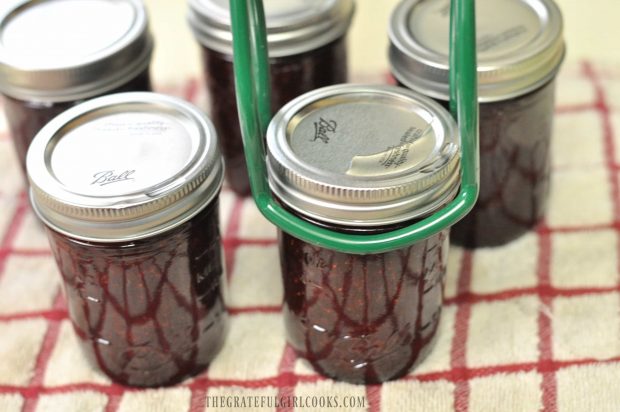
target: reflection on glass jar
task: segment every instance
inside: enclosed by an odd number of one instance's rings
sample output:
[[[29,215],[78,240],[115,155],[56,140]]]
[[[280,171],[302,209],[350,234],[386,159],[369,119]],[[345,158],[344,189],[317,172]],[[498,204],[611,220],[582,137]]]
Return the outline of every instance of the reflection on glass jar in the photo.
[[[470,247],[481,246],[490,246],[507,243],[536,225],[544,216],[546,210],[550,180],[550,153],[554,100],[554,81],[525,95],[504,101],[480,104],[480,179],[481,191],[475,210],[454,226],[452,242]]]
[[[311,9],[305,1],[280,2],[265,0],[265,8],[270,61],[272,111],[277,111],[287,102],[304,93],[320,87],[347,82],[347,73],[346,33],[353,13],[353,2],[349,0],[320,0]],[[211,108],[211,115],[220,139],[222,151],[226,161],[226,174],[232,189],[239,195],[248,195],[250,190],[236,103],[228,0],[190,0],[189,22],[202,49],[204,75]]]
[[[73,325],[89,360],[116,381],[132,385],[149,386],[172,383],[202,371],[221,347],[225,333],[226,311],[219,288],[223,270],[218,223],[218,201],[213,202],[189,221],[166,233],[146,239],[114,243],[98,243],[79,240],[48,229],[50,244],[64,282],[64,288]]]
[[[469,215],[453,227],[451,242],[468,247],[499,246],[517,238],[536,225],[544,216],[548,198],[550,174],[550,143],[552,132],[555,77],[564,56],[561,13],[552,0],[478,0],[476,4],[478,28],[478,70],[480,113],[480,194],[477,204]],[[449,0],[420,1],[416,0],[405,0],[393,11],[390,28],[390,59],[392,71],[399,84],[434,98],[447,107],[449,95],[448,88],[448,52]]]
[[[213,126],[196,108],[177,99],[150,93],[124,93],[91,100],[66,111],[46,125],[33,141],[28,153],[28,169],[33,207],[46,226],[50,244],[62,277],[71,320],[84,352],[91,363],[117,382],[137,386],[154,386],[172,384],[203,370],[220,350],[226,334],[227,316],[222,290],[224,286],[218,213],[218,195],[223,178],[223,167]]]
[[[4,98],[5,111],[10,131],[19,162],[25,174],[27,150],[36,133],[50,120],[65,110],[87,99],[107,94],[130,91],[151,91],[149,71],[153,42],[148,27],[147,15],[142,2],[138,0],[98,0],[86,2],[79,0],[47,0],[35,2],[16,0],[0,7],[0,91]]]
[[[404,248],[384,253],[359,255],[343,253],[315,246],[280,231],[279,243],[285,296],[284,314],[290,344],[320,373],[333,378],[356,383],[378,383],[404,375],[431,350],[440,318],[448,248],[448,229],[423,241]],[[342,227],[329,228],[346,232]],[[369,229],[368,234],[378,233]]]
[[[341,86],[320,89],[293,100],[276,115],[267,132],[269,180],[274,194],[285,207],[304,220],[339,232],[370,235],[402,228],[439,210],[455,196],[460,183],[460,144],[454,120],[439,104],[405,89],[385,86]],[[400,377],[422,360],[431,349],[440,318],[447,259],[449,228],[424,240],[403,248],[384,253],[350,254],[319,247],[279,231],[280,257],[285,295],[284,314],[288,339],[293,348],[319,372],[329,377],[354,383],[376,383]]]

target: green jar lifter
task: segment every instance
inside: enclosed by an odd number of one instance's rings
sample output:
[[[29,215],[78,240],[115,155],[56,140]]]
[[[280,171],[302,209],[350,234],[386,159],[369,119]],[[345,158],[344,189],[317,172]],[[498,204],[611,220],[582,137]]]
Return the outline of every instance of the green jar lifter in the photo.
[[[278,228],[285,300],[283,309],[289,344],[320,373],[333,378],[355,383],[377,383],[402,376],[423,358],[432,346],[440,317],[449,228],[469,212],[476,201],[479,189],[478,120],[474,0],[453,0],[451,5],[450,90],[450,109],[458,124],[440,106],[426,98],[399,88],[382,86],[334,86],[308,93],[287,104],[271,122],[269,79],[266,35],[262,0],[231,0],[234,59],[239,114],[253,197],[261,213]],[[424,175],[429,169],[418,169],[406,163],[412,179],[384,158],[390,150],[414,152],[413,143],[422,138],[429,140],[424,160],[441,168],[432,170],[432,180]],[[381,113],[374,120],[401,127],[387,133],[377,130],[366,139],[360,139],[361,133],[344,133],[334,120],[319,116],[331,109],[345,125],[355,125],[356,104],[360,104],[359,131],[371,124],[373,106]],[[377,173],[367,178],[351,166],[348,171],[333,170],[319,157],[331,154],[326,145],[331,137],[334,148],[352,148],[350,155],[334,157],[350,164],[371,165]],[[307,144],[312,125],[319,130],[319,142],[314,146]],[[397,130],[403,143],[389,144]],[[340,205],[355,212],[349,217],[339,209]],[[387,168],[388,173],[377,166],[377,159]],[[402,135],[402,126],[415,125]],[[365,148],[356,152],[356,143]],[[459,134],[461,155],[459,160],[458,149]],[[388,184],[398,180],[398,187]]]

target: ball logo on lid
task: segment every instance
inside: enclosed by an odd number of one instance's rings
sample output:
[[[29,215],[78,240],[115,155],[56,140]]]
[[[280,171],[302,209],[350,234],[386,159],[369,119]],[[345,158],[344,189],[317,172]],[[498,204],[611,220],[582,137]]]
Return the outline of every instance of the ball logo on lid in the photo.
[[[119,196],[140,192],[149,192],[183,170],[191,160],[197,145],[190,139],[182,138],[188,133],[183,119],[177,119],[165,113],[149,113],[138,110],[133,112],[118,113],[113,112],[83,121],[70,128],[58,139],[50,156],[52,169],[56,178],[73,192],[91,196]]]
[[[454,196],[460,184],[460,147],[455,120],[439,104],[405,89],[391,86],[349,85],[325,87],[303,95],[290,102],[276,114],[269,127],[267,134],[269,185],[275,196],[293,210],[322,222],[353,226],[376,226],[406,221],[432,212]]]
[[[33,207],[41,219],[50,227],[59,232],[75,238],[100,242],[112,242],[145,238],[171,229],[190,219],[214,199],[219,192],[223,178],[223,165],[214,126],[199,109],[177,98],[153,93],[120,93],[90,100],[69,109],[51,121],[38,133],[29,149],[27,161]]]
[[[330,136],[333,136],[337,129],[338,123],[334,120],[327,120],[322,117],[321,116],[318,122],[314,122],[314,126],[315,132],[312,141],[321,141],[326,144],[329,143]]]
[[[95,185],[104,186],[109,184],[121,182],[129,180],[134,180],[132,176],[137,170],[127,170],[117,174],[116,175],[114,170],[109,170],[105,171],[102,171],[94,174],[93,177],[95,180],[90,184]]]

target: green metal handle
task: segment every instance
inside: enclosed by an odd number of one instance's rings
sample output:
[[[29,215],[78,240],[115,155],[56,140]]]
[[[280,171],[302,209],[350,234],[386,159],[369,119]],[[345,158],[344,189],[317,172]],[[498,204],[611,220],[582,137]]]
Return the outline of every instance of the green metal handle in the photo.
[[[450,42],[450,109],[458,121],[462,147],[462,179],[459,193],[454,200],[432,215],[407,227],[382,234],[365,235],[345,234],[321,228],[303,220],[284,209],[274,198],[270,190],[267,177],[264,138],[271,117],[269,71],[265,22],[262,0],[230,0],[234,53],[234,65],[239,115],[252,193],[257,207],[267,219],[284,231],[304,241],[341,252],[362,254],[384,252],[407,246],[433,235],[457,222],[469,212],[476,202],[479,185],[478,120],[475,16],[474,0],[451,0]]]

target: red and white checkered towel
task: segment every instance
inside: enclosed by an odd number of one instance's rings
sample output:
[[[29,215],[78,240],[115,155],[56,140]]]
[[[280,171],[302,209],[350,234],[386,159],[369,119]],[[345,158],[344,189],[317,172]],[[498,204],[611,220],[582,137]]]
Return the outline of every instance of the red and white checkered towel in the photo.
[[[446,286],[446,304],[434,352],[405,379],[368,387],[335,382],[317,375],[287,347],[280,312],[282,293],[275,229],[261,217],[251,200],[238,199],[226,188],[221,196],[222,226],[229,280],[230,332],[226,345],[208,370],[194,379],[167,389],[141,390],[116,385],[88,366],[78,349],[60,290],[60,279],[44,235],[28,205],[4,120],[0,116],[0,411],[32,411],[45,412],[101,411],[112,412],[238,410],[205,406],[214,396],[320,396],[359,397],[365,406],[352,410],[399,411],[612,411],[620,411],[620,158],[620,71],[588,62],[564,66],[559,82],[553,150],[553,178],[549,214],[541,227],[505,247],[468,252],[452,247]],[[184,85],[163,90],[203,104],[202,86],[194,80]],[[357,80],[380,80],[385,76],[357,76]],[[286,405],[262,410],[291,410]]]

